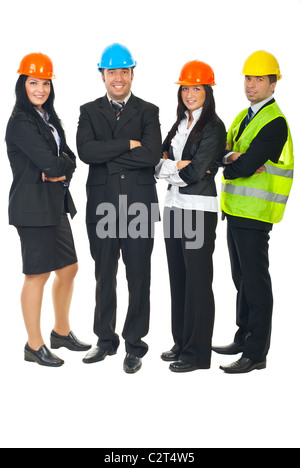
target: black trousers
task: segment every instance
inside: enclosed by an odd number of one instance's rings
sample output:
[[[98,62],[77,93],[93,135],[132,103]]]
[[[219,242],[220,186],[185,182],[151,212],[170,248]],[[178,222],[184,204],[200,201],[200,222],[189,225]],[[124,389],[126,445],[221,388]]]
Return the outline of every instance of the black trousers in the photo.
[[[129,294],[129,303],[127,315],[122,335],[126,343],[126,351],[138,357],[142,357],[148,352],[148,345],[141,340],[147,335],[149,330],[150,308],[151,255],[153,248],[153,238],[111,238],[101,239],[97,236],[95,224],[88,224],[87,228],[92,256],[95,262],[96,292],[96,302],[94,322],[94,331],[98,338],[98,344],[110,351],[116,351],[121,341],[115,331],[116,323],[117,299],[117,281],[118,263],[121,251],[126,270]]]
[[[170,231],[167,236],[165,228],[165,240],[167,253],[171,290],[172,312],[172,332],[175,344],[172,351],[180,355],[179,359],[205,369],[210,368],[211,362],[212,339],[215,315],[215,305],[212,287],[213,277],[213,254],[215,247],[217,220],[217,213],[189,211],[192,216],[192,228],[186,224],[190,221],[184,222],[185,211],[176,209],[165,209],[164,224],[169,221]],[[196,231],[197,222],[199,231],[199,223],[201,223],[204,236],[204,242],[202,246],[195,244],[193,248],[187,248],[187,242],[191,242],[190,236],[186,237],[187,232]],[[178,227],[180,227],[180,215],[182,220],[182,236],[178,235]],[[197,213],[202,215],[197,221]],[[177,214],[170,215],[170,211]]]
[[[232,225],[228,220],[228,244],[230,256],[233,280],[237,290],[237,325],[239,328],[235,338],[235,342],[244,346],[244,356],[257,362],[263,361],[267,356],[270,346],[273,306],[273,298],[271,278],[269,272],[269,235],[270,231],[255,229],[245,229]]]

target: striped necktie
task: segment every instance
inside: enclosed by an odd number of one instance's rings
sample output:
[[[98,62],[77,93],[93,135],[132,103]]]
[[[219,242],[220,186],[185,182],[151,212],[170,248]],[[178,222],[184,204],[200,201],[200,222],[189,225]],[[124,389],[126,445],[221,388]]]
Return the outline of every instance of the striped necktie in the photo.
[[[125,103],[124,102],[122,103],[114,101],[111,101],[111,104],[115,112],[115,115],[118,121],[120,118],[121,114],[123,111],[125,107]]]
[[[254,113],[251,107],[248,109],[248,113],[245,120],[245,124],[244,128],[246,128],[250,122],[252,118]]]

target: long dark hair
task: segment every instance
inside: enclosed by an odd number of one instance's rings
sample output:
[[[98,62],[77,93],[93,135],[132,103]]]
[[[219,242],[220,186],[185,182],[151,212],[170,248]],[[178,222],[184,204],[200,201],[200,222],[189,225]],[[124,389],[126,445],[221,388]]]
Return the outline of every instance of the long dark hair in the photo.
[[[194,142],[200,138],[204,128],[207,124],[215,122],[218,118],[215,108],[215,103],[212,86],[208,85],[203,85],[206,93],[206,98],[203,106],[203,110],[201,116],[199,120],[196,124],[192,132],[191,137]],[[180,86],[178,93],[178,98],[177,119],[170,132],[169,139],[170,145],[172,140],[176,134],[180,123],[185,117],[185,112],[188,110],[183,101],[182,96],[182,86]]]
[[[26,89],[25,84],[29,76],[24,75],[20,75],[20,76],[16,84],[15,92],[16,94],[16,102],[13,111],[13,115],[21,111],[25,112],[31,115],[35,118],[39,118],[34,106],[30,101],[28,97]],[[50,121],[57,130],[61,138],[65,138],[65,134],[62,125],[61,121],[58,116],[54,108],[55,94],[53,84],[51,79],[50,81],[51,91],[48,99],[43,106],[43,109],[48,113],[50,117]]]

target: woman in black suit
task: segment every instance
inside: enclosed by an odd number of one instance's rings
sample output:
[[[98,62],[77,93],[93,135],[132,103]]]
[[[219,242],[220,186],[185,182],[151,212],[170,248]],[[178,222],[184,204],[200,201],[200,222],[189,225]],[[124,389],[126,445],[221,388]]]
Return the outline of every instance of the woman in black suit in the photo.
[[[197,60],[186,64],[183,68],[179,82],[177,119],[163,145],[164,157],[157,169],[157,176],[166,180],[170,185],[165,203],[164,226],[171,290],[172,312],[172,331],[175,344],[171,351],[163,353],[161,357],[165,361],[171,361],[170,370],[174,372],[187,372],[211,367],[211,349],[215,310],[212,286],[213,278],[213,263],[212,259],[215,246],[218,206],[216,187],[214,179],[219,167],[226,143],[226,131],[223,123],[216,114],[212,87],[215,83],[213,71],[209,65]]]
[[[25,324],[28,334],[28,342],[25,347],[25,360],[49,367],[58,367],[65,364],[46,347],[41,333],[40,320],[44,287],[53,270],[56,275],[53,286],[53,302],[55,313],[55,327],[51,334],[51,348],[56,349],[63,347],[76,351],[88,350],[90,346],[80,342],[71,331],[69,323],[69,313],[72,297],[75,277],[78,270],[78,263],[67,212],[74,218],[76,211],[68,186],[76,167],[75,156],[67,145],[64,132],[59,119],[54,109],[53,66],[50,58],[42,54],[30,54],[23,59],[19,71],[20,76],[16,86],[16,104],[7,127],[6,139],[8,155],[13,173],[13,181],[10,193],[9,208],[9,222],[17,228],[21,242],[25,280],[21,298],[22,308]]]

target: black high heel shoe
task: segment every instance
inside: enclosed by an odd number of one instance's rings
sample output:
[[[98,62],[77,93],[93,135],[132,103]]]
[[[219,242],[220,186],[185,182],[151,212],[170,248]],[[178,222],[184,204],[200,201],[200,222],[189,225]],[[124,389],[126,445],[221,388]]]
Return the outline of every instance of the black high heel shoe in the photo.
[[[25,346],[24,353],[25,361],[30,362],[34,362],[42,366],[49,367],[61,367],[64,363],[65,362],[53,354],[51,352],[44,344],[37,352],[29,347],[28,342]]]
[[[51,349],[58,349],[64,347],[72,351],[80,352],[82,351],[86,351],[90,350],[92,346],[88,344],[84,343],[77,339],[77,338],[72,331],[70,332],[68,336],[63,336],[58,334],[53,330],[51,334],[50,341],[51,339]]]

